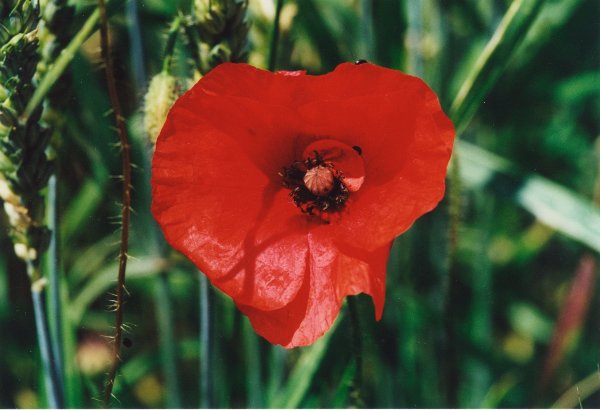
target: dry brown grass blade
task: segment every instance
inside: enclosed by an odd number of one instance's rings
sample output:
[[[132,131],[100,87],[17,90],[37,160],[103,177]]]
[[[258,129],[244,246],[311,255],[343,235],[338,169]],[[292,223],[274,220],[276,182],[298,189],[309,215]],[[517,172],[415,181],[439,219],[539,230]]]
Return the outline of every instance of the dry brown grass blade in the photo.
[[[593,293],[596,277],[596,260],[594,256],[587,254],[582,257],[568,294],[562,305],[560,315],[554,331],[552,339],[547,354],[539,386],[540,391],[544,390],[555,373],[560,363],[565,357],[568,352],[573,348],[587,314],[589,303]]]

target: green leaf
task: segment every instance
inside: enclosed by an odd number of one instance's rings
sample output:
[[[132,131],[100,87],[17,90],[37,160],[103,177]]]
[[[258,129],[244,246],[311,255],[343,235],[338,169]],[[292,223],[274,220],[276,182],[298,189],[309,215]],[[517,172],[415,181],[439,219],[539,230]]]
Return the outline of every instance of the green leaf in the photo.
[[[556,183],[536,174],[522,172],[508,160],[494,154],[465,141],[459,141],[457,147],[461,160],[461,178],[466,187],[473,189],[486,189],[497,195],[509,198],[531,213],[543,223],[567,236],[600,252],[600,210],[589,200]]]

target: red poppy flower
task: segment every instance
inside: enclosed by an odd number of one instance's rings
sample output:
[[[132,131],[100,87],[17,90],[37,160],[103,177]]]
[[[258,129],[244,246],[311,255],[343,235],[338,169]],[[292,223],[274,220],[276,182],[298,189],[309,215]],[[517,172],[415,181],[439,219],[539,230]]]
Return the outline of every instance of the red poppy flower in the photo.
[[[333,324],[345,296],[361,293],[372,295],[377,319],[381,317],[384,305],[386,264],[392,240],[409,228],[418,217],[434,208],[443,196],[445,175],[454,137],[452,124],[442,112],[437,97],[420,79],[370,64],[345,64],[326,75],[311,76],[301,72],[268,72],[243,64],[224,64],[211,71],[174,104],[159,137],[152,165],[153,213],[170,244],[190,258],[216,287],[231,297],[242,312],[248,316],[255,330],[269,341],[289,347],[311,344]]]

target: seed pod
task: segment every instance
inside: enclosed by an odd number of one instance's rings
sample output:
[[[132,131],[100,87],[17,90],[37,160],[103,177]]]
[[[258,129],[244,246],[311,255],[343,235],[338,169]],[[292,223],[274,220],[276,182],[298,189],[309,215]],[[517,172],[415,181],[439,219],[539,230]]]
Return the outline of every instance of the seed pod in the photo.
[[[312,194],[319,196],[324,196],[330,193],[334,186],[334,176],[333,172],[330,168],[323,166],[317,166],[307,171],[303,179],[305,185]]]

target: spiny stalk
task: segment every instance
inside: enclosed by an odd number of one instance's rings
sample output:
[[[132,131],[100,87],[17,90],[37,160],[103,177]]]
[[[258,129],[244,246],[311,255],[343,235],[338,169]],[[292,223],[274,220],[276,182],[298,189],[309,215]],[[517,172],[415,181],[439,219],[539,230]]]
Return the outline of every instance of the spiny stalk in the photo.
[[[104,408],[109,406],[116,375],[120,360],[120,350],[123,334],[123,302],[126,291],[125,286],[125,281],[129,236],[129,226],[131,211],[131,161],[130,146],[126,126],[122,112],[117,89],[115,74],[108,35],[108,23],[105,0],[98,0],[98,8],[100,16],[100,36],[102,59],[105,66],[105,71],[108,90],[117,128],[121,151],[123,180],[122,185],[121,230],[119,262],[116,291],[115,331],[114,335],[112,364],[107,378],[103,400]]]

